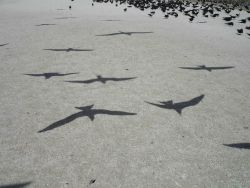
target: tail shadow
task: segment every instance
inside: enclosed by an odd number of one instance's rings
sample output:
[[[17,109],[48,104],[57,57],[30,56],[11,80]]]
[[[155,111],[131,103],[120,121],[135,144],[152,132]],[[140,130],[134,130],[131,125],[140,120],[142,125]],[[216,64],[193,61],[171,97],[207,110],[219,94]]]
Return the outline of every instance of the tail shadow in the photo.
[[[234,143],[232,144],[224,144],[222,145],[235,148],[242,149],[250,149],[250,143]]]

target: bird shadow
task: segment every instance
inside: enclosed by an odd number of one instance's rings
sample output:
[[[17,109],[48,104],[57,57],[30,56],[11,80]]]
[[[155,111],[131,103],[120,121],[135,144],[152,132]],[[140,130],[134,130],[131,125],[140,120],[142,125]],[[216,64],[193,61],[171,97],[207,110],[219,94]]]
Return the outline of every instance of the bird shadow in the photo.
[[[182,69],[197,70],[205,70],[211,72],[214,70],[219,70],[230,69],[234,68],[234,66],[230,66],[218,67],[208,67],[204,65],[199,65],[195,67],[178,67]]]
[[[105,77],[107,78],[100,76],[102,75],[97,75],[97,78],[93,79],[85,80],[81,81],[81,80],[70,81],[66,81],[64,82],[75,83],[90,84],[95,82],[99,82],[104,84],[108,81],[112,81],[116,82],[121,81],[125,81],[135,79],[138,77],[131,77],[123,78],[119,78]]]
[[[57,24],[37,24],[39,25],[34,25],[37,26],[53,26]]]
[[[8,45],[10,43],[6,43],[4,44],[0,44],[0,48],[1,47]]]
[[[57,19],[76,19],[78,17],[57,17],[59,18],[54,18]]]
[[[157,107],[171,110],[175,110],[180,116],[182,114],[182,110],[185,108],[197,105],[198,104],[201,102],[205,95],[201,95],[199,96],[194,98],[188,101],[181,102],[177,103],[173,103],[173,102],[171,99],[170,101],[166,101],[160,102],[160,104],[153,103],[145,101],[147,103],[151,105],[157,106]]]
[[[42,49],[48,51],[63,52],[82,52],[95,51],[92,49],[79,49],[70,48],[66,49]]]
[[[75,107],[75,108],[80,110],[80,112],[75,113],[65,118],[58,121],[39,131],[37,132],[39,133],[46,132],[64,125],[69,123],[81,117],[87,117],[92,121],[94,121],[95,117],[95,115],[110,115],[121,116],[136,115],[136,113],[133,113],[121,111],[115,111],[103,109],[93,109],[94,104],[89,106],[79,107]]]
[[[224,144],[222,145],[235,148],[242,149],[250,149],[250,143],[234,143],[232,144]]]
[[[123,35],[132,36],[134,34],[150,34],[154,32],[127,32],[119,31],[119,32],[107,34],[95,35],[98,36],[110,36]]]
[[[12,184],[4,185],[0,185],[0,188],[22,188],[30,185],[32,182],[23,182],[25,183]]]
[[[67,76],[68,75],[79,74],[79,72],[69,73],[64,73],[64,74],[56,72],[48,72],[50,73],[35,74],[23,74],[26,75],[36,77],[44,77],[46,79],[50,79],[52,77]]]
[[[99,21],[111,22],[115,22],[120,21],[122,20],[109,19],[105,20],[101,20]]]

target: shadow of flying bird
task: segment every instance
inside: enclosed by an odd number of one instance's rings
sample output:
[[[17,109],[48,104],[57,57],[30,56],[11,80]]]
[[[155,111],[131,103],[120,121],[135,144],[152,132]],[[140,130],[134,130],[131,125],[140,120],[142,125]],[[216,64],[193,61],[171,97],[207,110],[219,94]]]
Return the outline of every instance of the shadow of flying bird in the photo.
[[[185,108],[189,107],[194,106],[201,102],[204,97],[204,95],[200,95],[200,96],[194,98],[188,101],[176,103],[172,103],[174,102],[172,100],[164,102],[159,102],[162,104],[158,104],[147,102],[146,103],[162,108],[166,109],[170,109],[174,110],[180,115],[182,114],[182,110]]]
[[[0,44],[0,47],[8,45],[10,43],[6,43],[4,44]]]
[[[206,70],[210,72],[212,72],[212,70],[216,70],[229,69],[234,68],[234,66],[220,67],[207,67],[204,65],[200,65],[196,67],[178,67],[182,69],[198,70]]]
[[[45,79],[50,79],[51,77],[60,76],[64,76],[76,74],[80,74],[78,73],[69,73],[63,74],[56,72],[52,72],[50,73],[36,74],[25,74],[25,75],[37,77],[45,77]]]
[[[230,21],[234,18],[230,16],[228,17],[224,17],[223,20],[226,21]]]
[[[116,20],[109,19],[105,20],[100,20],[102,21],[111,22],[118,21],[122,21],[120,20]]]
[[[72,51],[76,52],[89,51],[93,51],[93,49],[79,49],[70,48],[66,49],[43,49],[49,51],[64,52],[72,52]]]
[[[238,22],[241,23],[246,23],[246,19],[242,19]]]
[[[16,184],[0,185],[0,188],[23,188],[31,184],[31,182],[26,182],[22,183]]]
[[[250,149],[250,143],[235,143],[233,144],[224,144],[222,145],[235,148],[242,149]]]
[[[232,22],[226,22],[228,23],[224,23],[230,26],[233,26],[235,24]]]
[[[243,33],[243,29],[237,29],[237,34],[241,35]]]
[[[132,115],[136,115],[136,113],[125,112],[121,111],[114,111],[103,109],[93,109],[94,104],[89,106],[80,107],[76,107],[74,108],[78,109],[82,111],[73,114],[65,118],[54,123],[50,125],[44,129],[40,130],[39,133],[48,131],[59,127],[69,123],[73,121],[78,118],[86,116],[92,121],[94,121],[95,117],[95,115],[102,115],[100,114],[109,115],[123,116]]]
[[[92,79],[80,81],[79,80],[73,81],[66,81],[64,82],[77,83],[90,84],[96,82],[100,82],[104,84],[108,81],[124,81],[134,79],[138,77],[134,77],[120,78],[108,78],[107,76],[107,78],[100,76],[102,75],[97,75],[97,78],[96,79]]]
[[[57,19],[74,19],[78,17],[60,17],[58,18],[54,18]]]
[[[35,26],[48,26],[57,25],[55,24],[40,24],[38,25]]]
[[[98,36],[109,36],[122,35],[126,35],[130,36],[134,34],[145,34],[154,33],[152,32],[126,32],[120,31],[116,33],[107,34],[99,35],[95,35]]]

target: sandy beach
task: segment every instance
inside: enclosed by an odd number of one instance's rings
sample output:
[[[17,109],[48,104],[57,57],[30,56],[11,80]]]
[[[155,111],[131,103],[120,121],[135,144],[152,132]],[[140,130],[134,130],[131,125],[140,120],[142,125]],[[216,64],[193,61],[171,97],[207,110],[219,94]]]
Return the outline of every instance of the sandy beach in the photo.
[[[198,17],[191,24],[182,14],[175,18],[163,19],[163,13],[157,12],[152,18],[147,15],[148,11],[141,11],[135,8],[131,8],[124,12],[125,4],[117,7],[113,4],[96,3],[92,7],[92,1],[84,0],[67,1],[63,0],[0,0],[0,178],[0,186],[19,184],[18,187],[53,188],[78,188],[82,187],[115,188],[231,188],[250,188],[250,37],[246,29],[242,35],[237,35],[237,29],[250,25],[250,20],[245,24],[237,23],[232,27],[225,25],[222,19],[223,13],[217,18]],[[239,19],[249,17],[249,13],[241,10]],[[245,147],[236,145],[245,142]],[[180,113],[178,107],[185,106]],[[231,15],[240,12],[236,9]]]

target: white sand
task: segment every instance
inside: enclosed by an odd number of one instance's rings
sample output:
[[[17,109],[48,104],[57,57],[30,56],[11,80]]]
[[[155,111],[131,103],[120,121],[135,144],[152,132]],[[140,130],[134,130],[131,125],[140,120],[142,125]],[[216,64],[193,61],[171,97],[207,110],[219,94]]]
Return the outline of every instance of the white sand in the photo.
[[[250,150],[227,147],[222,144],[250,142],[250,41],[246,34],[239,36],[235,34],[240,24],[232,28],[225,25],[222,20],[209,18],[207,23],[196,23],[206,19],[200,18],[191,24],[181,16],[164,20],[161,13],[150,19],[145,12],[131,9],[124,13],[121,8],[98,3],[93,8],[88,0],[71,2],[64,0],[0,0],[0,44],[10,43],[0,48],[0,179],[0,185],[31,181],[30,187],[53,188],[66,187],[131,188],[176,187],[195,188],[250,187]],[[44,133],[37,132],[55,122],[79,111],[73,107],[92,105],[97,109],[115,110],[138,113],[136,116],[119,116],[97,115],[92,123],[88,117],[81,117],[65,125]],[[173,110],[161,109],[143,102],[152,102],[172,100],[176,102],[185,101],[202,94],[206,97],[196,106],[184,109],[181,117]],[[94,78],[99,74],[108,77],[138,77],[131,81],[84,84],[75,84],[63,82],[67,80],[86,80]],[[234,69],[207,71],[184,70],[177,67],[191,67],[196,65],[217,66],[234,66]],[[62,73],[81,72],[79,74],[53,78],[46,80],[42,77],[32,77],[23,74],[36,74],[46,72],[58,72]],[[68,48],[95,49],[91,52],[58,52],[42,50],[50,48]],[[152,34],[122,35],[103,37],[95,35],[114,33],[119,31],[138,32],[153,32]],[[100,21],[107,19],[117,19],[122,21],[111,22]],[[57,25],[37,27],[38,24],[57,24]],[[55,19],[68,16],[78,18],[70,19]],[[90,179],[96,179],[95,184],[89,185]],[[70,12],[67,8],[70,3],[73,8]],[[62,8],[66,10],[55,10]]]

